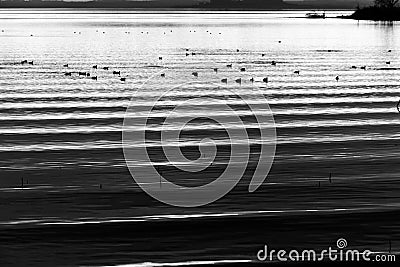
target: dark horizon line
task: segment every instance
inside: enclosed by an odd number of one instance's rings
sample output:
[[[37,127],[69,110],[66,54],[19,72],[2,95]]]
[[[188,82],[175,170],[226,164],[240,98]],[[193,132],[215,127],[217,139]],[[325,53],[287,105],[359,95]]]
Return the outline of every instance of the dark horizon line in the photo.
[[[343,9],[348,10],[356,10],[356,5],[355,7],[339,5],[303,5],[283,2],[276,4],[267,4],[260,6],[234,6],[236,5],[228,6],[215,6],[208,4],[174,5],[168,5],[162,2],[156,1],[149,2],[145,1],[140,1],[136,2],[130,1],[119,0],[111,2],[97,1],[90,0],[83,2],[48,1],[48,0],[42,1],[32,1],[28,2],[18,1],[0,1],[0,8],[130,8],[153,9],[191,9],[214,10],[234,10],[238,11],[242,10],[244,11],[257,10],[261,11],[276,10],[301,10],[314,9],[337,10]]]

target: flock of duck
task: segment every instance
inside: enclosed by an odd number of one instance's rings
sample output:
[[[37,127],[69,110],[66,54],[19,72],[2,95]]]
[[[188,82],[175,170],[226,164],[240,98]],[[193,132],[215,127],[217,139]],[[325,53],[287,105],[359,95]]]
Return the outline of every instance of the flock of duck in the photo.
[[[88,72],[80,71],[76,73],[80,76],[90,77],[91,74]],[[187,47],[185,55],[187,57],[191,55],[194,56],[197,54],[194,52],[190,52]],[[238,78],[234,81],[240,85],[245,80],[241,78]],[[268,77],[264,77],[261,79],[263,83],[268,83],[269,81]],[[228,82],[228,78],[224,78],[220,81],[226,85]],[[273,66],[277,66],[278,63],[276,61],[272,61],[269,63]],[[194,77],[199,77],[199,72],[191,72]],[[113,71],[113,75],[121,75],[120,71]],[[65,76],[72,76],[73,72],[65,72]],[[231,69],[233,68],[233,64],[227,64],[226,67]],[[241,72],[245,72],[247,68],[241,67],[240,70]],[[253,77],[248,80],[252,83],[256,81]],[[219,68],[215,68],[212,70],[216,73],[218,73]],[[96,76],[91,76],[91,79],[96,80],[99,78]],[[122,81],[126,81],[127,77],[121,77],[120,80]],[[161,77],[164,78],[166,77],[166,73],[161,73]],[[300,75],[300,71],[298,70],[293,73]],[[267,55],[263,52],[260,56],[264,57]],[[103,70],[109,70],[109,67],[103,67]],[[149,32],[143,32],[142,30],[141,34],[149,34]],[[97,70],[98,65],[94,65],[93,68]],[[81,34],[81,32],[76,32],[75,30],[74,34]],[[125,34],[130,34],[130,31],[125,31]],[[213,33],[207,30],[206,33],[211,34]],[[106,32],[102,30],[101,34],[106,34]],[[337,76],[335,80],[339,81],[339,76]],[[241,52],[238,48],[235,52]],[[159,56],[159,60],[163,60],[163,58]],[[189,31],[195,33],[197,30]],[[280,44],[283,42],[279,40],[278,43]],[[64,67],[68,67],[68,64],[65,64]],[[218,34],[220,35],[223,33],[219,32]],[[174,31],[170,30],[171,34]],[[100,32],[97,29],[96,32]],[[166,32],[163,33],[166,34]]]
[[[89,77],[93,80],[98,80],[98,76],[91,76],[91,73],[86,71],[79,71],[77,72],[65,72],[64,75],[67,76],[72,76],[73,73],[77,74],[79,76]],[[121,77],[121,71],[119,71],[113,70],[112,73],[114,75],[118,75],[120,80],[120,81],[124,82],[126,81],[126,77]],[[110,71],[110,67],[106,66],[105,66],[101,68],[97,65],[93,65],[92,68],[93,69],[97,70],[97,69],[101,69],[105,71]],[[66,64],[62,66],[65,68],[69,68],[69,64]]]
[[[95,76],[91,75],[91,73],[87,71],[83,71],[71,72],[65,71],[64,74],[66,76],[72,76],[73,74],[77,74],[78,76],[82,76],[87,77],[93,80],[98,80],[98,76]],[[121,77],[121,71],[113,70],[112,73],[114,75],[118,75],[121,81],[125,82],[126,81],[126,77]],[[22,65],[28,64],[30,65],[34,65],[34,62],[32,61],[24,60],[19,63]],[[101,69],[105,71],[109,71],[110,69],[110,67],[105,66],[101,68]],[[92,69],[98,70],[96,69],[100,69],[98,65],[94,65],[93,64]],[[63,67],[65,68],[69,68],[69,64],[64,64]]]
[[[71,76],[75,74],[79,76],[82,76],[98,81],[98,76],[91,75],[90,71],[79,71],[75,72],[69,71],[65,71],[64,74],[66,76]],[[118,75],[120,81],[125,82],[127,79],[127,77],[121,77],[121,70],[112,70],[112,75]],[[98,67],[100,65],[93,65],[92,68],[94,70],[101,69],[105,71],[111,71],[109,66]],[[24,60],[19,63],[23,65],[25,64],[34,65],[33,61]],[[359,69],[366,70],[368,66],[364,66],[358,67],[353,65],[350,69]],[[187,47],[185,55],[187,56],[191,55],[194,56],[197,54],[194,52],[190,52]],[[242,84],[245,80],[241,78],[238,78],[233,81],[238,84]],[[264,76],[261,80],[262,82],[267,83],[269,82],[269,78]],[[277,66],[278,62],[272,60],[269,64],[273,66]],[[226,85],[228,82],[228,78],[224,78],[220,81]],[[240,72],[246,72],[246,67],[239,67]],[[227,64],[225,68],[231,69],[233,68],[233,64]],[[253,84],[256,80],[253,76],[248,80]],[[199,72],[192,72],[192,76],[199,77]],[[294,74],[300,75],[300,70],[295,70]],[[214,73],[218,73],[219,69],[217,68],[213,68]],[[338,83],[341,77],[336,76],[335,79]],[[166,77],[166,73],[161,73],[161,77],[164,78]],[[63,67],[65,68],[69,68],[69,64],[64,64]],[[385,64],[389,65],[392,63],[388,60]],[[161,61],[164,59],[160,56],[158,59]],[[262,58],[266,56],[266,54],[261,54]],[[238,48],[235,52],[241,52]],[[389,54],[393,50],[388,50]]]

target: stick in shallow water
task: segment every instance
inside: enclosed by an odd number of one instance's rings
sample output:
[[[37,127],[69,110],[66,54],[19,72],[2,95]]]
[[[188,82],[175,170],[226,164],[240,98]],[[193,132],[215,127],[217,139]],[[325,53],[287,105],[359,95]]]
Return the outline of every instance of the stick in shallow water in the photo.
[[[160,186],[161,189],[162,185],[162,178],[161,171],[160,171],[158,166],[154,167],[156,168],[156,170],[160,177],[160,182],[159,180]]]

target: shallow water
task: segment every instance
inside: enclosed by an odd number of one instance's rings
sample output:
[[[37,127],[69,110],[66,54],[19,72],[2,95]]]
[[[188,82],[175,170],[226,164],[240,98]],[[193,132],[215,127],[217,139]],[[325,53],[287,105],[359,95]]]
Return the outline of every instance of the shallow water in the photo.
[[[212,216],[227,217],[233,213],[238,216],[290,213],[390,210],[398,209],[399,203],[399,115],[397,109],[400,65],[399,58],[400,32],[398,25],[335,19],[309,20],[303,18],[306,12],[157,12],[104,10],[100,11],[0,10],[0,155],[2,212],[0,216],[1,227],[19,227],[27,225],[68,224],[128,220],[158,220]],[[222,102],[233,105],[249,129],[257,127],[251,120],[251,115],[230,92],[251,98],[262,109],[264,102],[256,98],[260,91],[268,100],[277,128],[277,150],[274,164],[266,182],[255,194],[246,193],[250,175],[257,161],[250,160],[249,169],[239,187],[223,199],[207,207],[187,210],[167,207],[153,200],[138,189],[128,172],[122,151],[121,132],[126,109],[132,96],[136,105],[150,105],[149,99],[163,90],[188,82],[197,84],[172,91],[162,107],[153,114],[153,142],[148,145],[157,156],[159,145],[155,140],[163,127],[158,120],[164,117],[169,105],[181,105],[193,98],[198,99],[196,110],[186,106],[186,112],[177,114],[177,118],[205,117],[211,112],[229,121],[232,115],[213,108]],[[219,126],[199,122],[190,125],[179,144],[172,141],[166,145],[186,147],[189,156],[196,156],[199,137],[213,137],[217,145],[226,152],[229,142]],[[161,156],[155,158],[168,178],[189,185],[203,184],[222,170],[218,166],[207,173],[182,181]],[[98,77],[97,81],[77,75],[77,71],[86,71]],[[221,164],[226,163],[229,155],[223,152],[218,159]],[[119,70],[127,82],[122,82],[111,70]],[[178,130],[173,124],[166,124],[164,130]],[[18,64],[25,59],[34,61],[34,65]],[[238,125],[231,122],[228,129],[234,133]],[[241,86],[233,81],[238,78],[244,79]],[[327,13],[332,17],[349,12]],[[229,80],[226,88],[220,81],[224,78]],[[262,82],[263,77],[269,77],[269,84]],[[141,142],[131,142],[132,146],[141,146]],[[140,130],[140,126],[132,126],[131,130]],[[73,72],[72,76],[65,76],[64,72]],[[334,181],[328,181],[330,172]],[[215,84],[222,86],[215,91]],[[192,75],[196,70],[198,77]]]

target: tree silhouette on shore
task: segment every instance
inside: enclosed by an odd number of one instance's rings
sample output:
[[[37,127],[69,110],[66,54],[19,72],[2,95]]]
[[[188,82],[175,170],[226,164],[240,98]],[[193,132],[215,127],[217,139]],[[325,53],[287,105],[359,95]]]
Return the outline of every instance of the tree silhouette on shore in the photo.
[[[363,8],[357,8],[356,12],[347,18],[361,20],[387,21],[400,21],[400,7],[396,6],[400,3],[400,0],[375,0],[374,5],[369,7]]]
[[[393,8],[398,4],[399,0],[375,0],[374,5],[375,3],[375,7],[384,8]]]

